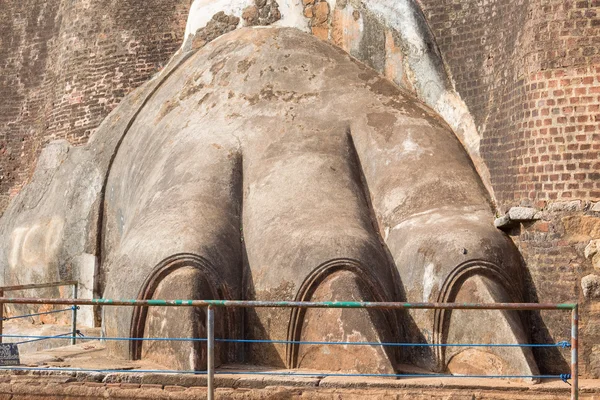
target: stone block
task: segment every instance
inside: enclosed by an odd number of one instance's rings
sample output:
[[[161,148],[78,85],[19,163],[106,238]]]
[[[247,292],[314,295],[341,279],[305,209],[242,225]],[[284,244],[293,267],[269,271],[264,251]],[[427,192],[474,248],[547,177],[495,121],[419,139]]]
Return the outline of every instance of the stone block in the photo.
[[[511,226],[512,222],[508,215],[505,215],[501,217],[495,219],[494,224],[496,228],[502,229]]]
[[[581,200],[575,200],[571,201],[567,201],[555,202],[549,205],[547,209],[552,212],[571,212],[580,211],[582,204]]]
[[[535,208],[527,207],[512,207],[508,212],[508,216],[510,220],[515,221],[531,221],[536,220],[541,218],[538,212]]]
[[[591,274],[582,278],[581,282],[581,286],[583,291],[584,297],[587,299],[600,299],[600,276]]]
[[[584,254],[587,259],[591,259],[592,263],[592,266],[596,269],[600,270],[600,239],[594,239],[589,242],[585,249]]]
[[[530,207],[512,207],[504,216],[497,218],[494,222],[495,227],[499,229],[508,229],[513,226],[521,222],[533,221],[541,219],[542,213],[534,208]]]

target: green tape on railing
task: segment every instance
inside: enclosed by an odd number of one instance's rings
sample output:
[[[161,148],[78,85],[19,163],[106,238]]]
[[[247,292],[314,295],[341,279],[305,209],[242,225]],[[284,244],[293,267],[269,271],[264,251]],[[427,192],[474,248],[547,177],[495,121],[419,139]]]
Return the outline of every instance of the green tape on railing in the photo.
[[[568,303],[561,303],[556,305],[557,309],[573,309],[577,306],[576,304]]]
[[[113,303],[113,300],[109,299],[93,299],[91,300],[95,303],[102,304],[109,304]]]
[[[152,299],[147,301],[148,305],[167,305],[167,301],[163,300],[160,300]]]

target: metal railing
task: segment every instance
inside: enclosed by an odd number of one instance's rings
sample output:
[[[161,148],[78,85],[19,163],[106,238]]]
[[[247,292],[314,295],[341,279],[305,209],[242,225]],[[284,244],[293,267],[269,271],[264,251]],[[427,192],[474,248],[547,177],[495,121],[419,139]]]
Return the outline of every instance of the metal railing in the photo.
[[[170,373],[206,373],[208,400],[214,399],[214,359],[215,342],[291,343],[291,341],[271,340],[257,340],[215,339],[215,309],[228,307],[249,308],[271,307],[280,308],[344,308],[391,309],[402,310],[417,309],[434,310],[438,309],[459,310],[517,310],[521,311],[566,310],[571,311],[571,341],[554,344],[460,344],[382,343],[349,342],[355,344],[369,345],[436,346],[465,346],[543,347],[556,346],[571,348],[571,363],[570,374],[528,376],[476,375],[420,374],[351,374],[256,372],[253,374],[297,376],[355,376],[432,377],[491,378],[559,378],[566,381],[571,378],[571,400],[578,400],[578,323],[579,317],[577,304],[504,303],[479,304],[463,303],[409,303],[387,302],[307,302],[285,301],[239,301],[217,300],[121,300],[99,299],[50,299],[28,298],[0,298],[0,304],[31,304],[125,306],[147,307],[152,306],[175,307],[202,307],[207,309],[206,318],[207,338],[110,338],[106,337],[96,338],[86,337],[86,339],[155,341],[160,340],[207,341],[207,371],[185,371],[139,370],[135,372]],[[318,342],[318,344],[349,344],[346,342]],[[68,369],[60,368],[59,370],[84,371],[79,369]],[[99,372],[114,372],[109,370],[89,370]],[[21,368],[27,370],[36,370],[36,368]],[[74,329],[73,339],[78,331]]]
[[[75,303],[68,309],[48,311],[21,315],[9,317],[4,317],[4,303],[0,303],[0,343],[3,343],[4,321],[6,321],[21,318],[38,316],[62,312],[71,311],[71,332],[65,335],[70,335],[72,345],[76,345],[77,327],[77,313],[78,307]],[[9,286],[0,287],[0,297],[4,297],[5,292],[29,290],[68,286],[72,286],[72,299],[76,301],[78,294],[78,281],[62,281],[58,282],[54,282],[41,284],[33,284]],[[37,304],[51,304],[49,303],[34,303]]]

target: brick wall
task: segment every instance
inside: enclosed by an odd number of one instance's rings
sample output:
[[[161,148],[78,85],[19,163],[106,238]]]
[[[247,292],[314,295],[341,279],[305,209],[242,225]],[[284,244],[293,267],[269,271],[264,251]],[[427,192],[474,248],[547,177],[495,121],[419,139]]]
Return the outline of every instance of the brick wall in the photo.
[[[0,107],[0,213],[32,173],[39,151],[50,140],[62,138],[74,144],[85,143],[95,128],[126,94],[145,81],[160,69],[181,44],[191,0],[57,0],[53,1],[41,0],[13,1],[0,0]]]
[[[491,172],[493,185],[500,207],[504,209],[522,203],[545,205],[544,201],[566,199],[600,200],[600,111],[600,1],[540,0],[421,0],[422,6],[459,92],[469,107],[482,137],[481,152]]]
[[[590,210],[600,197],[600,0],[419,0],[459,93],[471,111],[482,139],[481,154],[490,171],[492,183],[501,212],[515,205],[530,205],[543,209],[543,219],[514,230],[511,235],[523,254],[531,279],[531,300],[551,302],[579,301],[582,305],[582,371],[585,376],[600,376],[600,357],[591,352],[595,343],[599,343],[600,306],[597,300],[584,298],[581,293],[581,277],[594,272],[591,262],[584,257],[584,249],[591,239],[597,238],[600,213]],[[569,336],[569,316],[546,312],[533,318],[534,341],[563,340]],[[543,352],[543,370],[557,373],[567,367],[559,352]]]

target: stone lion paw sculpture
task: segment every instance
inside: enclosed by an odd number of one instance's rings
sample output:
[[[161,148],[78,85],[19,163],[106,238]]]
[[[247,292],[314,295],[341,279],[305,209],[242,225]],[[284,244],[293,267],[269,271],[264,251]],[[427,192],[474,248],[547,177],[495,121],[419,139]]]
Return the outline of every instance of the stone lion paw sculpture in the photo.
[[[75,149],[62,142],[54,143],[43,152],[35,177],[12,204],[0,223],[5,283],[29,280],[54,280],[72,277],[87,282],[91,295],[113,298],[400,301],[431,302],[511,302],[523,300],[524,273],[518,252],[508,237],[493,227],[493,213],[488,195],[466,152],[447,124],[426,106],[338,48],[295,29],[239,29],[216,39],[198,51],[180,54],[165,71],[126,98],[102,124],[87,146]],[[218,309],[216,337],[300,341],[342,341],[446,343],[523,343],[529,338],[519,314],[506,311],[389,311],[334,309],[291,310],[287,309]],[[532,374],[538,371],[530,349],[352,346],[218,343],[219,362],[242,362],[290,368],[393,373],[409,363],[435,372]],[[141,337],[204,337],[204,311],[190,308],[113,308],[103,310],[101,321],[108,336]],[[201,342],[109,342],[112,353],[126,357],[151,359],[175,369],[205,369],[205,351]]]

